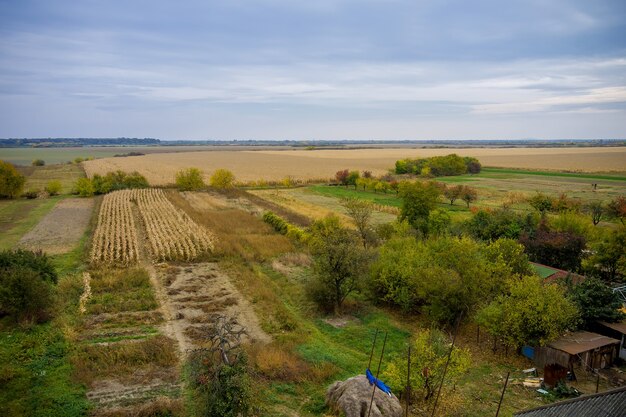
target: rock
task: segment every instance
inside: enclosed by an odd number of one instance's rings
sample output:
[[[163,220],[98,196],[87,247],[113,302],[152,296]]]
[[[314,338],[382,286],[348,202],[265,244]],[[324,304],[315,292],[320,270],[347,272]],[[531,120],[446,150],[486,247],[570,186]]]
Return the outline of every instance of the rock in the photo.
[[[333,410],[343,412],[346,417],[366,417],[368,414],[368,410],[372,395],[373,387],[368,381],[365,375],[359,375],[343,381],[338,381],[330,386],[326,394],[326,404]],[[403,413],[400,402],[394,394],[390,396],[377,389],[376,389],[370,417],[402,417]]]

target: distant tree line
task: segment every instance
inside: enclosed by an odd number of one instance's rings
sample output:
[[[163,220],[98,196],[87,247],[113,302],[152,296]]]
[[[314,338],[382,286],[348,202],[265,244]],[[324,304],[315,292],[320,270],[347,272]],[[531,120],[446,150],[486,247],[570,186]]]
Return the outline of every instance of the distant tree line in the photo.
[[[444,156],[436,156],[427,158],[405,159],[396,161],[395,166],[395,174],[409,174],[420,175],[426,177],[433,177],[462,175],[467,173],[474,174],[481,172],[481,164],[476,158],[470,157],[462,157],[455,154],[451,154]]]

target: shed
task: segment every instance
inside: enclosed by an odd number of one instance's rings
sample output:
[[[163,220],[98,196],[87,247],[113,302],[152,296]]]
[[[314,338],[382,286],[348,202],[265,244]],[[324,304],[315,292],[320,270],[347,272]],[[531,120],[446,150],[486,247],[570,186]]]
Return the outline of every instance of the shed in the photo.
[[[599,417],[623,417],[626,409],[626,386],[596,394],[587,395],[542,406],[529,410],[515,412],[513,416],[534,417],[586,417],[590,416]]]
[[[600,334],[582,331],[568,334],[552,342],[545,346],[536,348],[535,353],[535,363],[540,367],[555,364],[562,366],[573,372],[575,366],[580,365],[586,370],[604,368],[612,364],[618,353],[620,341]]]
[[[621,341],[619,351],[619,357],[626,360],[626,320],[621,322],[611,323],[602,321],[598,322],[594,330],[603,335],[617,339]]]

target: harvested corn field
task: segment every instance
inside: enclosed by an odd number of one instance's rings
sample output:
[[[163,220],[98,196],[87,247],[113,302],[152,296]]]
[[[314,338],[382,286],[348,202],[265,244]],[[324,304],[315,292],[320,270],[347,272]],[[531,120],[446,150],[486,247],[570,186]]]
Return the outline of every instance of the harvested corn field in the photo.
[[[160,189],[142,189],[117,191],[106,195],[103,200],[98,219],[98,225],[94,234],[91,256],[92,263],[122,264],[127,265],[137,262],[139,257],[137,238],[139,225],[134,215],[135,207],[145,229],[152,257],[155,261],[170,260],[192,260],[204,253],[212,251],[214,246],[214,237],[210,232],[198,225],[183,212],[175,208]]]

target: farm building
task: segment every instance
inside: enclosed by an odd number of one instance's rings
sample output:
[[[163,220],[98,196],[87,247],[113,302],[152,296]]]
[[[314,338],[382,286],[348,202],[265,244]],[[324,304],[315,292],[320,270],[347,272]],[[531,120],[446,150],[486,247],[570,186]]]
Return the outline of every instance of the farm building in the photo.
[[[598,322],[596,327],[594,328],[598,333],[617,339],[621,341],[619,351],[619,357],[626,360],[626,320],[621,322],[613,323],[602,322]]]
[[[620,341],[606,336],[595,333],[582,331],[568,334],[544,346],[536,348],[534,356],[535,362],[539,367],[544,367],[552,365],[558,365],[568,370],[573,373],[575,367],[580,367],[585,370],[604,368],[612,364],[614,360],[618,355]]]
[[[589,416],[606,417],[623,417],[626,409],[626,386],[600,393],[582,396],[577,398],[566,400],[524,411],[515,412],[513,416],[528,417],[585,417]]]
[[[580,284],[581,282],[585,280],[584,276],[567,271],[555,268],[545,265],[533,262],[530,262],[536,274],[541,277],[544,281],[544,283],[549,283],[554,282],[560,279],[564,279],[569,277],[574,285]]]

